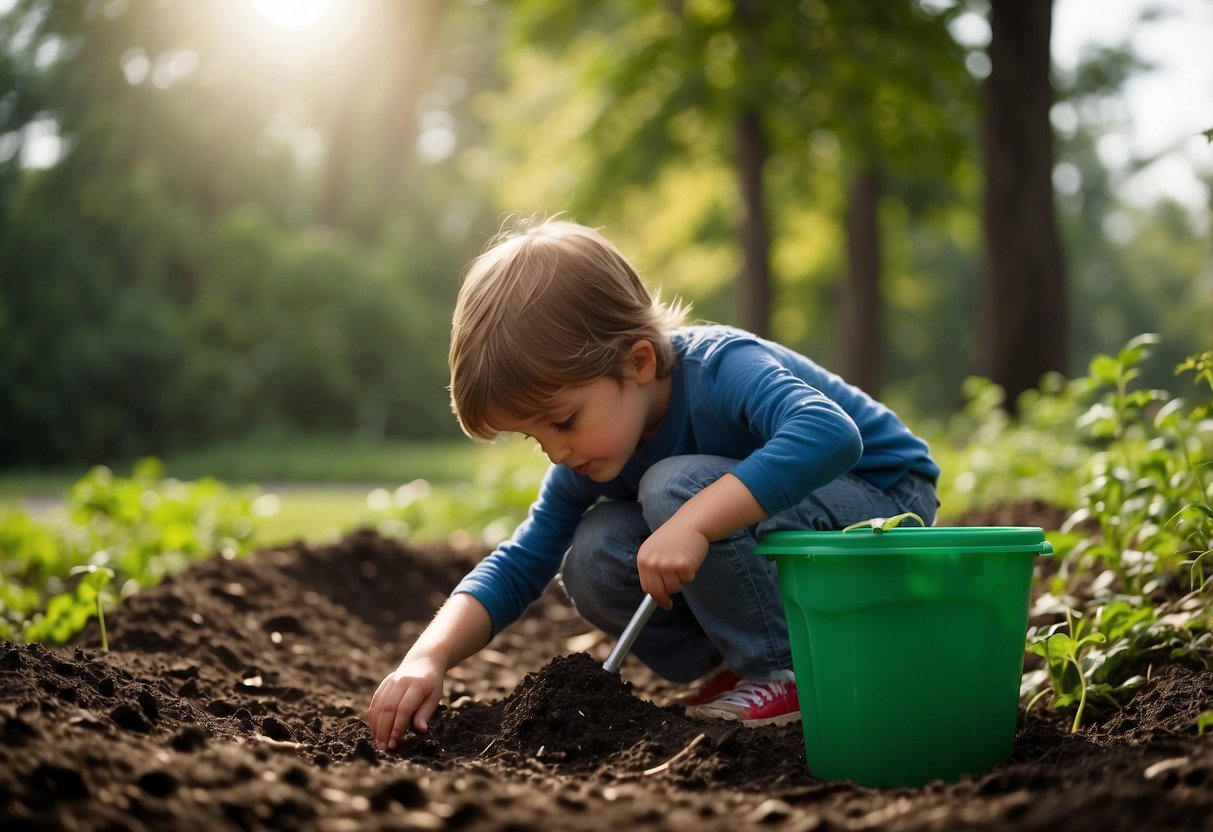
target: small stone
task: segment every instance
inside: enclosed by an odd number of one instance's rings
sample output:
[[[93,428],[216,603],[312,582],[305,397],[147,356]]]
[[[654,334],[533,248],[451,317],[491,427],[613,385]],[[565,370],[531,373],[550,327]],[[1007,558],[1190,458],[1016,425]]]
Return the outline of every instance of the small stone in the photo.
[[[90,794],[89,789],[81,773],[75,769],[44,763],[38,766],[30,773],[27,783],[32,790],[54,798],[71,800],[87,798]]]
[[[294,738],[290,728],[275,716],[265,716],[261,722],[261,729],[263,734],[272,739],[280,741],[290,741]]]
[[[146,773],[138,778],[137,785],[146,793],[154,797],[165,798],[175,792],[178,786],[178,782],[175,776],[168,772],[158,770]]]
[[[428,802],[428,798],[416,781],[408,778],[400,778],[383,786],[376,794],[373,799],[377,798],[384,803],[395,802],[408,809],[418,809],[425,806]]]
[[[206,734],[200,727],[191,725],[183,728],[170,740],[171,747],[180,752],[186,753],[194,751],[204,746],[207,740]]]
[[[141,708],[131,702],[123,702],[111,710],[109,714],[112,721],[123,729],[140,733],[149,733],[152,727]]]
[[[159,713],[159,703],[151,692],[145,689],[137,695],[136,700],[145,715],[149,721],[154,723],[158,719]]]

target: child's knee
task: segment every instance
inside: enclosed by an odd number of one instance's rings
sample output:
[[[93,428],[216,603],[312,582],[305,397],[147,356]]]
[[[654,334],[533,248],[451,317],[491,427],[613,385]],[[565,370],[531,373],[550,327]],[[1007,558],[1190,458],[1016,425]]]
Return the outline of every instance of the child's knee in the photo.
[[[578,606],[599,601],[602,594],[624,579],[640,543],[648,534],[637,504],[624,501],[608,501],[594,506],[581,518],[561,568],[561,579],[571,597]]]
[[[654,529],[658,528],[677,512],[685,502],[725,473],[736,463],[735,459],[709,455],[686,455],[666,458],[651,466],[640,481],[638,498],[649,526]]]

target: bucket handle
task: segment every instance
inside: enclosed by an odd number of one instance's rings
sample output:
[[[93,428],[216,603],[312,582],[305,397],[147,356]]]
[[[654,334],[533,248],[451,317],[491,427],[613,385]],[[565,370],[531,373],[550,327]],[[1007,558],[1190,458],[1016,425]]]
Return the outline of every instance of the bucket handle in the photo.
[[[841,531],[844,533],[863,528],[869,528],[874,534],[881,534],[897,526],[905,520],[912,518],[917,521],[919,525],[925,527],[925,523],[919,515],[913,512],[906,512],[890,518],[877,517],[855,523],[846,527]]]

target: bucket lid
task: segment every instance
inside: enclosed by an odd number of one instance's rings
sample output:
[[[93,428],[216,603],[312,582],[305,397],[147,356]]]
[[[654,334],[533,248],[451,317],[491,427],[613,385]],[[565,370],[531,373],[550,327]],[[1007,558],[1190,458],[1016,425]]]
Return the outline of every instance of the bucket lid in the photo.
[[[1036,527],[1007,527],[897,527],[881,531],[865,527],[846,531],[774,531],[765,535],[753,552],[762,555],[873,555],[950,553],[1029,553],[1039,555],[1053,555],[1053,547],[1045,538],[1043,529]]]

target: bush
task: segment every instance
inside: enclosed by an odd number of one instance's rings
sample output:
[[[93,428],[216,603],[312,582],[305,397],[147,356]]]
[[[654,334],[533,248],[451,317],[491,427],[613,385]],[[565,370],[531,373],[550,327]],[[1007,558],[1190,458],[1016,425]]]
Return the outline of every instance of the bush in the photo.
[[[1144,681],[1155,659],[1213,668],[1213,426],[1208,399],[1213,389],[1213,357],[1208,353],[1192,357],[1175,368],[1178,375],[1192,375],[1197,402],[1174,396],[1163,390],[1135,388],[1141,364],[1158,341],[1154,334],[1135,338],[1115,355],[1099,355],[1091,362],[1089,376],[1066,384],[1053,379],[1026,400],[1018,423],[996,412],[991,406],[997,397],[989,386],[973,385],[981,401],[969,408],[972,468],[962,474],[983,495],[1038,487],[1051,498],[1058,494],[1073,510],[1062,529],[1050,533],[1058,568],[1033,610],[1034,620],[1047,622],[1030,629],[1028,650],[1043,661],[1024,676],[1022,691],[1030,707],[1047,696],[1055,709],[1072,715],[1072,728],[1077,731],[1090,711],[1113,710]]]
[[[149,457],[138,462],[129,478],[116,477],[107,467],[96,467],[69,489],[63,518],[40,521],[21,511],[9,511],[0,516],[0,638],[31,642],[66,643],[110,600],[111,584],[124,597],[184,570],[193,562],[216,553],[231,558],[245,554],[255,532],[254,493],[236,493],[211,478],[188,482],[165,478],[160,461]]]

